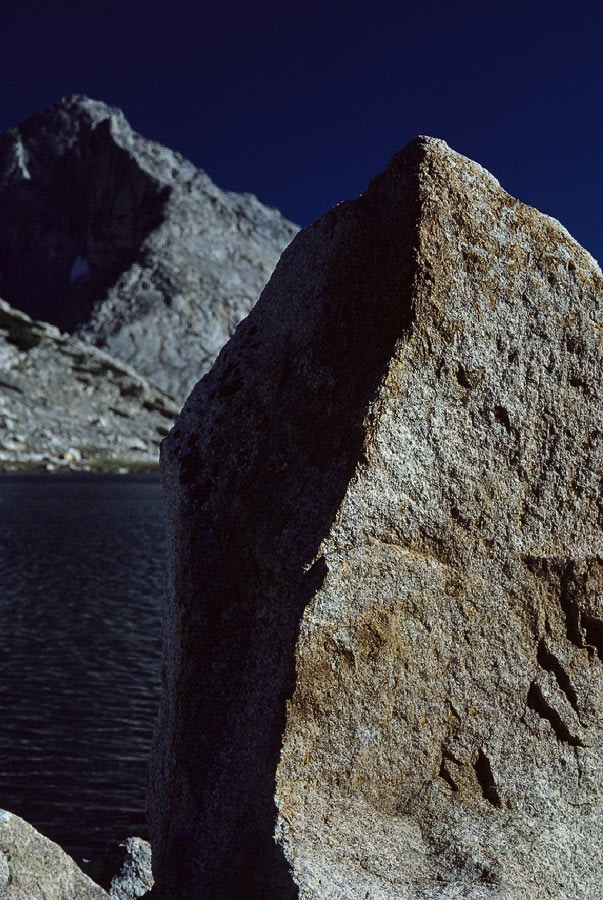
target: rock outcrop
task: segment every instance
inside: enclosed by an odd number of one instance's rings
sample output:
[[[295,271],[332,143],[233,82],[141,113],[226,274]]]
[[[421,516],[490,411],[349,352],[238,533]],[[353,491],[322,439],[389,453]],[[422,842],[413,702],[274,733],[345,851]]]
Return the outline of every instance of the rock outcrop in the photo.
[[[60,332],[55,326],[33,321],[26,315],[0,300],[0,469],[35,467],[46,469],[61,467],[102,469],[111,466],[156,466],[159,444],[178,414],[178,407],[171,399],[128,366],[112,358],[102,351]]]
[[[157,898],[346,899],[601,897],[603,802],[603,406],[603,275],[595,262],[557,222],[512,199],[486,171],[434,139],[420,138],[399,153],[356,202],[341,204],[293,240],[254,309],[191,396],[164,446],[162,464],[170,514],[171,562],[163,702],[154,755],[150,807]]]
[[[0,899],[5,900],[109,900],[109,895],[82,872],[71,858],[57,845],[42,835],[22,819],[0,809]]]
[[[34,318],[47,321],[98,346],[122,360],[181,402],[194,384],[208,368],[238,322],[256,301],[280,254],[297,230],[275,210],[265,207],[254,196],[223,192],[203,173],[176,153],[133,132],[120,111],[79,95],[63,99],[0,137],[0,296]]]
[[[151,861],[151,848],[148,842],[138,837],[130,837],[112,849],[105,860],[99,877],[95,875],[100,884],[108,890],[110,900],[136,900],[147,895],[153,885],[153,881]]]

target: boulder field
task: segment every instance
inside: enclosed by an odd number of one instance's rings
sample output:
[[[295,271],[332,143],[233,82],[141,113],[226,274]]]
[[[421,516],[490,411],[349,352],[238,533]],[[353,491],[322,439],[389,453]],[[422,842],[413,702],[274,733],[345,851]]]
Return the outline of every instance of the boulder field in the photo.
[[[0,469],[36,469],[58,471],[69,468],[110,470],[156,466],[159,444],[178,414],[178,406],[171,398],[126,364],[46,323],[33,321],[24,313],[11,307],[0,298]]]

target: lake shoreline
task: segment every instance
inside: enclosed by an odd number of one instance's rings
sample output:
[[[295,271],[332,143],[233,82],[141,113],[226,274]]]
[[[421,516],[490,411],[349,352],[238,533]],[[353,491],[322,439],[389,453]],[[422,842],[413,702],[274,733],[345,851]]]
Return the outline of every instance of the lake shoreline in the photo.
[[[0,478],[29,477],[35,477],[70,478],[76,476],[89,476],[93,478],[103,477],[146,476],[159,480],[159,463],[118,460],[101,460],[89,465],[56,464],[49,467],[27,462],[19,463],[12,463],[8,466],[0,466]]]

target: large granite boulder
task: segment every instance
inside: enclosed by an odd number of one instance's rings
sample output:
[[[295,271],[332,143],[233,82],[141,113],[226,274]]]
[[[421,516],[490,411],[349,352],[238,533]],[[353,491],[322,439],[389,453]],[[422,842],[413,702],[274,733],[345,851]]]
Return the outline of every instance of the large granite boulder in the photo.
[[[126,362],[181,402],[199,377],[207,370],[236,325],[256,301],[283,250],[297,230],[275,210],[262,205],[253,195],[224,192],[182,156],[133,132],[121,111],[83,96],[66,97],[0,136],[0,296],[35,319],[47,321],[100,347]]]
[[[0,810],[0,899],[5,900],[109,900],[109,895],[78,868],[74,861],[57,845],[42,835],[22,819],[4,810]]]
[[[603,413],[603,275],[595,262],[557,222],[512,199],[486,171],[436,140],[421,137],[402,150],[356,202],[341,204],[297,237],[286,251],[261,299],[193,393],[163,447],[163,471],[170,513],[171,561],[163,701],[154,755],[150,804],[157,897],[162,899],[323,898],[599,898],[601,893],[603,806]]]

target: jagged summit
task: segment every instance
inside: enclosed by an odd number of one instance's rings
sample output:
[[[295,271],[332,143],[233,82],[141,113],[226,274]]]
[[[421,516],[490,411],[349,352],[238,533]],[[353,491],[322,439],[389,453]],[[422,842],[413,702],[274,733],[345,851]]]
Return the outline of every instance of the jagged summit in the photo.
[[[107,119],[111,118],[126,130],[131,130],[123,111],[106,103],[81,94],[74,93],[70,95],[65,95],[42,110],[30,116],[22,122],[14,126],[20,131],[36,130],[40,128],[40,122],[48,122],[54,119],[63,118],[62,132],[66,137],[70,129],[75,132],[80,125],[85,122],[94,126]]]
[[[0,137],[0,289],[5,298],[35,318],[48,321],[71,333],[87,322],[95,304],[105,295],[150,232],[161,223],[169,191],[165,183],[140,164],[141,155],[134,147],[133,134],[124,117],[104,105],[79,97],[62,100]]]
[[[62,99],[0,136],[0,296],[38,320],[42,319],[95,344],[127,362],[181,400],[195,381],[206,371],[239,320],[249,311],[296,228],[277,212],[262,205],[254,196],[222,192],[207,175],[177,153],[135,133],[121,111],[78,94]]]
[[[58,155],[73,149],[85,136],[99,128],[105,129],[116,144],[132,153],[143,170],[168,187],[187,172],[192,177],[205,174],[178,153],[158,143],[143,138],[133,130],[121,109],[80,94],[73,94],[62,98],[8,131],[25,144],[33,138],[35,143],[28,146],[29,152],[35,154],[35,144],[37,136],[44,132],[46,138],[45,149],[51,148]],[[37,160],[39,165],[44,166],[44,158]],[[24,159],[26,169],[30,169],[30,163]]]

